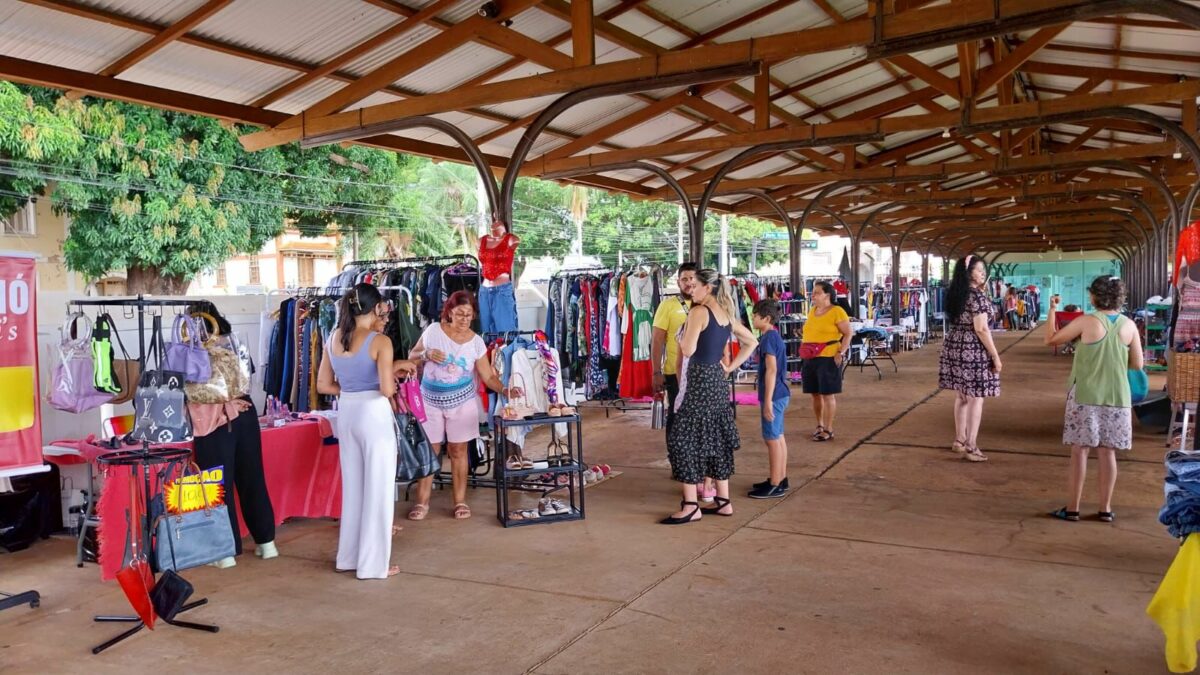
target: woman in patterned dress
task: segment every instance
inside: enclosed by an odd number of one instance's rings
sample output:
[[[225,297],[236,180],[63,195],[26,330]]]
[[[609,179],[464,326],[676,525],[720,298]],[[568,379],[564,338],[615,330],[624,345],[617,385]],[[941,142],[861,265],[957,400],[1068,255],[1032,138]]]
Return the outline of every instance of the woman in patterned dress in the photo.
[[[975,462],[987,461],[987,457],[978,449],[977,442],[984,399],[999,396],[1002,364],[990,332],[990,325],[996,309],[983,290],[988,277],[987,266],[980,257],[969,255],[957,262],[946,298],[946,307],[949,324],[939,362],[939,388],[955,390],[954,414],[956,432],[952,450],[963,455],[964,459]]]
[[[687,358],[686,387],[676,420],[668,431],[668,453],[673,479],[682,484],[683,499],[677,512],[661,520],[661,524],[678,525],[700,520],[703,515],[733,516],[733,509],[729,495],[729,479],[734,471],[734,451],[738,449],[740,441],[731,405],[729,374],[739,368],[755,351],[758,341],[738,319],[728,281],[715,270],[705,269],[698,272],[692,292],[693,307],[689,312],[680,346],[680,354]],[[705,478],[713,478],[716,488],[715,507],[701,510],[697,499],[697,484],[702,484]],[[724,352],[732,334],[740,344],[739,354],[728,363],[723,362]]]

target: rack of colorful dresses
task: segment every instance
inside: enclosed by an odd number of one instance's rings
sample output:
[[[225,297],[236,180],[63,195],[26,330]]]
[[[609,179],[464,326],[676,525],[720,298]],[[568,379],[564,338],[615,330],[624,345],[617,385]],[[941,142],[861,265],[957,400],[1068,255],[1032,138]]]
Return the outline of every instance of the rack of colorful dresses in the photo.
[[[663,269],[657,264],[638,263],[622,268],[593,267],[561,270],[551,277],[547,291],[548,305],[544,332],[548,341],[561,355],[563,379],[568,388],[583,390],[583,398],[590,400],[643,399],[654,395],[650,354],[653,315],[662,297]]]

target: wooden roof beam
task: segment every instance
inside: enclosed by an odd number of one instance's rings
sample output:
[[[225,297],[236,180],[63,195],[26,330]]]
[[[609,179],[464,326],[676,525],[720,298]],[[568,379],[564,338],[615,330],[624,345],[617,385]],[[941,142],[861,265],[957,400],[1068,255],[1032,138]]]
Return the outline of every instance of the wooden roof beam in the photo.
[[[201,6],[177,22],[159,32],[149,40],[143,43],[102,70],[100,74],[104,76],[115,76],[127,70],[131,67],[160,50],[174,40],[183,35],[228,5],[232,0],[209,0]]]

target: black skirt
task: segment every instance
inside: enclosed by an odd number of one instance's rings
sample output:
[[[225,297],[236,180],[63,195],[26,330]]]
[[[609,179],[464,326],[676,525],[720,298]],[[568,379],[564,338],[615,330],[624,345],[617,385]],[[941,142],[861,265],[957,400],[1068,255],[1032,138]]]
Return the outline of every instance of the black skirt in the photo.
[[[668,434],[668,456],[672,470],[672,478],[680,482],[695,484],[707,477],[717,480],[728,480],[734,473],[734,451],[740,447],[740,439],[733,415],[728,377],[720,364],[701,364],[692,362],[688,365],[686,387],[683,401]]]

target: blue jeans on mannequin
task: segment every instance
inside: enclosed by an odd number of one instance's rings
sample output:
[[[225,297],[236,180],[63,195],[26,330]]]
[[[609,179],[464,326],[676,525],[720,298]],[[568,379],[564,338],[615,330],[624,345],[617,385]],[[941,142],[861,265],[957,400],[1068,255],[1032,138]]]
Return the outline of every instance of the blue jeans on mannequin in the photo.
[[[500,333],[518,330],[515,295],[512,283],[506,283],[494,286],[483,286],[479,292],[479,305],[481,329],[483,333]]]

